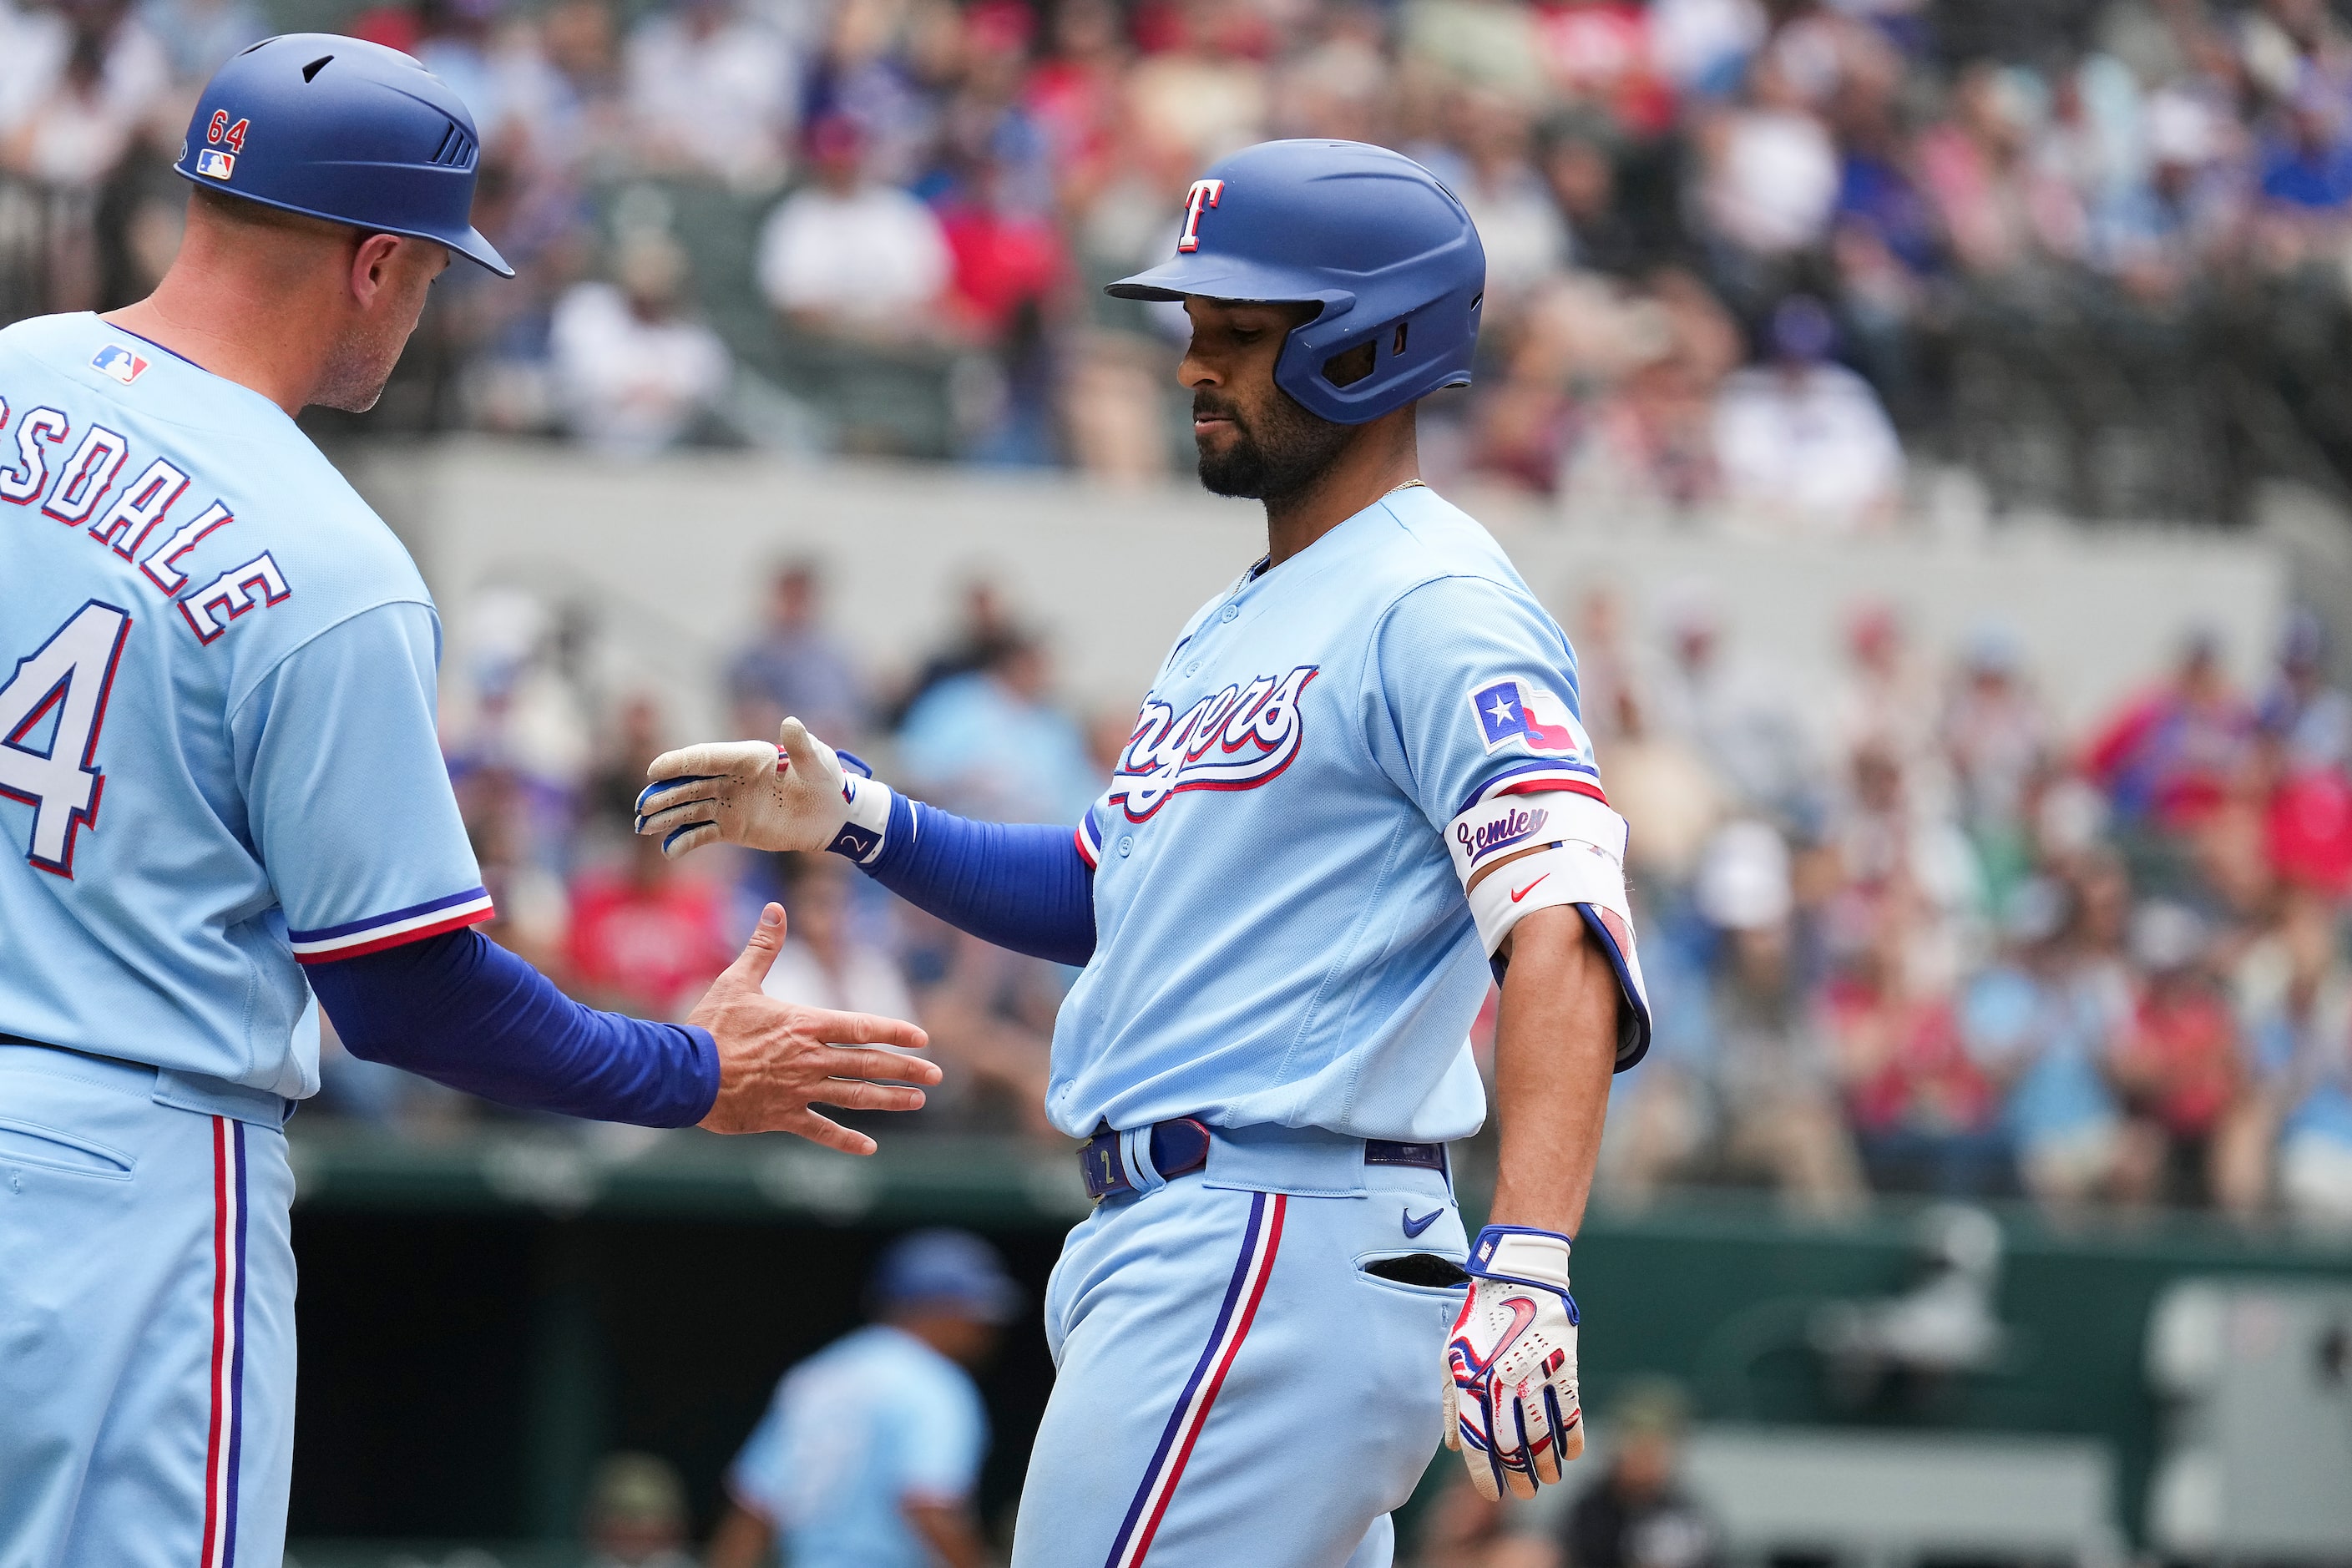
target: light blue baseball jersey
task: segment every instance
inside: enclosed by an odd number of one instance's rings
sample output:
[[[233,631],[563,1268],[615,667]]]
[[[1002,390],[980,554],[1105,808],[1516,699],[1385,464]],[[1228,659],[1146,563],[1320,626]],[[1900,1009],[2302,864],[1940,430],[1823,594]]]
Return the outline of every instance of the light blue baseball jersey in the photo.
[[[904,1515],[907,1502],[954,1504],[971,1495],[989,1441],[985,1407],[964,1369],[914,1336],[890,1325],[873,1325],[847,1335],[792,1369],[781,1381],[767,1412],[730,1468],[728,1486],[737,1500],[775,1526],[788,1563],[856,1563],[861,1568],[928,1568],[935,1558]]]
[[[298,963],[347,957],[488,918],[489,907],[440,758],[434,723],[439,622],[422,581],[399,542],[282,411],[257,394],[85,314],[34,319],[0,334],[0,1033],[301,1097],[318,1087],[315,1029],[298,1029],[310,998]]]
[[[1095,863],[1096,951],[1059,1012],[1047,1105],[1055,1124],[1074,1136],[1193,1114],[1216,1126],[1311,1126],[1368,1138],[1442,1142],[1472,1134],[1484,1121],[1484,1091],[1465,1038],[1489,984],[1489,966],[1443,835],[1458,814],[1503,794],[1563,790],[1606,801],[1578,710],[1574,656],[1563,633],[1481,526],[1423,486],[1395,490],[1276,568],[1245,576],[1192,616],[1160,671],[1111,783],[1078,828],[1079,851]],[[1622,1032],[1621,1066],[1637,1058],[1648,1038],[1637,986],[1625,981],[1638,1026]]]

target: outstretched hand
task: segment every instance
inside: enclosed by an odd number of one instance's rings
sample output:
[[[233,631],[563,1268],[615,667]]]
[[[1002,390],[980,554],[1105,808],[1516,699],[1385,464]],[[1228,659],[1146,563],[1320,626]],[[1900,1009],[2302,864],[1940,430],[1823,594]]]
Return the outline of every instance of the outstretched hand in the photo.
[[[875,1152],[875,1141],[810,1109],[815,1103],[859,1110],[912,1110],[925,1104],[922,1085],[938,1084],[943,1074],[934,1062],[877,1047],[919,1050],[929,1044],[925,1031],[911,1023],[869,1015],[817,1009],[778,1001],[761,989],[785,937],[785,911],[771,902],[740,955],[711,985],[687,1021],[711,1033],[719,1047],[721,1082],[714,1105],[698,1125],[718,1132],[789,1131],[827,1147],[862,1155]]]
[[[635,832],[661,837],[664,853],[674,859],[708,842],[721,840],[769,851],[822,851],[831,847],[851,816],[845,771],[837,753],[793,718],[784,720],[777,742],[731,742],[704,743],[663,753],[647,767],[649,784],[637,799]]]

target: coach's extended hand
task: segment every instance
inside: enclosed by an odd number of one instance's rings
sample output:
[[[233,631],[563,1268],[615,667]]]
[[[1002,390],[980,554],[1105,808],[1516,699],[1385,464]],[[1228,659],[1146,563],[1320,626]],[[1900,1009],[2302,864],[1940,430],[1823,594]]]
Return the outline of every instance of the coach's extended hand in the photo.
[[[928,1035],[912,1023],[863,1014],[836,1012],[784,1003],[763,993],[761,986],[784,940],[785,916],[782,907],[770,903],[739,958],[714,982],[687,1021],[711,1033],[720,1055],[720,1087],[712,1109],[698,1125],[719,1132],[788,1131],[825,1146],[861,1155],[875,1152],[876,1142],[809,1109],[816,1103],[859,1110],[912,1110],[925,1104],[922,1086],[940,1082],[942,1070],[932,1061],[884,1049],[843,1047],[891,1046],[912,1051],[928,1046]]]
[[[635,830],[641,836],[660,836],[665,855],[676,858],[706,843],[720,840],[768,851],[823,851],[830,847],[850,816],[845,768],[834,749],[810,733],[796,717],[783,720],[777,744],[738,741],[699,744],[663,753],[646,770],[651,782],[637,799]]]

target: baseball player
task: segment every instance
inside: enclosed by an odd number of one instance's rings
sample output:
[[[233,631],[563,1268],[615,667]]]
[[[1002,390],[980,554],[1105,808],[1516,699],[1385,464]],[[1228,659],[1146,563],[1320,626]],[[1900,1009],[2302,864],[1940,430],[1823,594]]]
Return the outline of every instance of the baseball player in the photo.
[[[867,1287],[875,1321],[796,1364],[780,1380],[765,1414],[726,1476],[731,1505],[707,1552],[708,1568],[763,1568],[776,1561],[820,1568],[986,1568],[992,1560],[984,1546],[974,1496],[990,1440],[986,1411],[971,1371],[990,1360],[1002,1328],[1020,1309],[1022,1295],[989,1243],[964,1231],[928,1230],[903,1237],[883,1255]]]
[[[1173,258],[1111,287],[1121,297],[1182,301],[1193,331],[1181,368],[1206,486],[1265,503],[1269,551],[1187,623],[1161,667],[1108,788],[1075,831],[971,823],[906,800],[787,719],[779,745],[720,742],[658,758],[640,822],[677,854],[717,837],[773,848],[831,848],[950,922],[1009,947],[1085,966],[1058,1016],[1047,1102],[1054,1122],[1078,1138],[1095,1211],[1070,1234],[1045,1306],[1059,1375],[1034,1450],[1013,1543],[1018,1568],[1375,1566],[1391,1561],[1391,1511],[1408,1497],[1441,1436],[1462,1450],[1480,1491],[1529,1495],[1582,1449],[1568,1260],[1592,1174],[1611,1072],[1639,1058],[1650,1034],[1622,870],[1626,826],[1608,806],[1577,709],[1571,648],[1489,535],[1418,480],[1415,402],[1468,379],[1486,268],[1475,226],[1455,196],[1408,158],[1355,142],[1290,141],[1244,149],[1192,184]],[[1484,1092],[1465,1039],[1493,965],[1503,976],[1496,1067],[1502,1142],[1491,1223],[1467,1246],[1453,1197],[1447,1144],[1479,1129]]]
[[[435,740],[437,617],[403,549],[294,425],[305,404],[371,407],[450,255],[509,273],[469,221],[476,132],[457,97],[405,55],[349,38],[310,34],[264,41],[228,62],[204,91],[176,168],[194,184],[182,252],[154,296],[115,315],[37,318],[0,331],[0,1563],[10,1568],[274,1568],[282,1556],[294,1405],[294,1283],[285,1118],[318,1084],[317,996],[352,1050],[511,1104],[644,1124],[790,1130],[846,1150],[873,1146],[807,1109],[810,1102],[904,1110],[922,1093],[866,1079],[937,1080],[930,1064],[829,1041],[920,1046],[911,1025],[788,1006],[759,992],[783,929],[772,905],[745,952],[680,1027],[583,1009],[471,928],[491,914]]]

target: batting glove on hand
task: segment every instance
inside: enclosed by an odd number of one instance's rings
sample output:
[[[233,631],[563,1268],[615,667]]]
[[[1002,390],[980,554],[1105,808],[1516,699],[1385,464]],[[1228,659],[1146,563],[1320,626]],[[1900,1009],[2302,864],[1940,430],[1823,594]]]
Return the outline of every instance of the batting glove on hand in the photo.
[[[1578,1458],[1585,1447],[1577,1386],[1576,1339],[1579,1316],[1567,1277],[1571,1238],[1555,1233],[1513,1226],[1488,1226],[1481,1231],[1467,1264],[1472,1284],[1448,1342],[1444,1404],[1446,1444],[1463,1454],[1475,1489],[1489,1501],[1499,1500],[1506,1489],[1521,1499],[1535,1496],[1538,1482],[1558,1484],[1563,1462]]]
[[[661,837],[664,854],[674,858],[717,839],[769,851],[839,850],[864,863],[878,851],[888,820],[891,794],[856,756],[838,752],[810,733],[797,718],[786,718],[775,745],[754,742],[705,743],[663,753],[647,768],[650,784],[636,799],[635,833]]]

